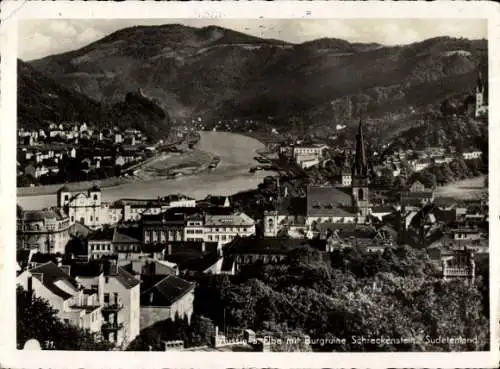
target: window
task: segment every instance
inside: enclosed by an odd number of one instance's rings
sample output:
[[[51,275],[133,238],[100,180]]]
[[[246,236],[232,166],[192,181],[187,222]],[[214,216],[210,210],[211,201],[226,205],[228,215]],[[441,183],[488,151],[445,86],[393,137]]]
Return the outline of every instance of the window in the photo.
[[[96,195],[95,193],[93,197],[94,201],[97,201],[98,199],[97,193]]]
[[[105,283],[109,283],[109,278],[107,275],[105,278]],[[108,300],[109,298],[109,293],[108,295]]]
[[[109,293],[104,293],[104,303],[109,303],[109,297],[110,299]],[[108,278],[109,277],[106,277],[106,281]]]
[[[69,200],[69,196],[67,193],[64,197],[64,200],[67,201]]]
[[[363,189],[359,189],[358,192],[358,199],[359,201],[363,201],[364,199],[364,194]]]
[[[209,235],[208,238],[209,241],[213,240],[212,239],[212,235]]]
[[[89,245],[90,250],[93,251],[94,249],[94,245]]]
[[[93,216],[90,216],[90,220],[92,223],[93,219]]]
[[[96,216],[95,220],[98,221],[99,221],[99,218]]]
[[[71,216],[71,222],[74,222],[74,216]]]

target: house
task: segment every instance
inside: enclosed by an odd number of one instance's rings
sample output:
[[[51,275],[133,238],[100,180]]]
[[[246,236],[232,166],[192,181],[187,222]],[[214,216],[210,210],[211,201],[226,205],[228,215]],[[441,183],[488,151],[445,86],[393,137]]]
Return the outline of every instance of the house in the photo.
[[[140,328],[143,329],[163,320],[169,319],[173,320],[186,317],[190,321],[193,311],[194,294],[195,284],[174,275],[169,275],[163,276],[161,275],[149,276],[141,275],[140,312],[141,316],[140,323]]]
[[[474,252],[466,248],[462,250],[454,250],[441,255],[442,273],[443,278],[445,281],[454,280],[464,280],[470,284],[474,284],[475,274],[475,267]]]
[[[226,215],[213,214],[206,214],[204,220],[202,238],[203,239],[209,242],[214,241],[222,245],[227,243],[238,236],[243,237],[247,237],[255,234],[256,230],[254,220],[244,213],[238,212]],[[189,241],[189,236],[185,238]]]
[[[95,333],[100,332],[102,324],[102,305],[100,304],[98,294],[93,290],[89,290],[82,287],[69,273],[69,267],[65,266],[59,266],[52,262],[48,262],[25,271],[20,274],[17,278],[17,285],[23,286],[23,288],[48,301],[51,306],[57,311],[57,316],[63,321],[83,329],[87,329]]]
[[[296,163],[303,169],[305,169],[317,166],[321,163],[320,162],[319,158],[309,155],[298,155],[294,158],[296,159]]]
[[[473,160],[478,159],[482,157],[482,150],[472,149],[471,150],[463,152],[462,155],[465,161],[466,160]]]
[[[116,228],[106,228],[102,230],[97,230],[89,235],[87,241],[88,259],[99,259],[105,255],[113,255],[115,252],[113,246],[113,239]]]
[[[117,144],[123,143],[123,137],[121,133],[115,133],[114,138],[114,143]]]
[[[114,230],[112,242],[112,247],[115,254],[117,254],[119,259],[124,259],[133,258],[137,254],[142,254],[142,244],[140,238],[141,231],[139,227],[120,228],[116,227]]]
[[[313,145],[308,145],[294,146],[292,149],[292,154],[294,158],[297,158],[297,156],[306,155],[310,155],[315,157],[320,160],[323,156],[324,150],[325,150],[329,147],[328,146],[320,144],[315,144]]]
[[[184,208],[172,208],[161,214],[155,215],[145,215],[142,219],[142,239],[144,244],[172,242],[184,242],[188,241],[201,242],[216,242],[221,245],[228,242],[238,235],[243,236],[247,236],[255,234],[255,221],[245,214],[240,212],[235,212],[231,209],[226,207],[218,208],[213,207],[206,209],[188,207]]]
[[[223,257],[234,261],[234,272],[237,273],[246,266],[260,262],[264,264],[277,264],[286,260],[290,252],[295,249],[307,245],[309,241],[302,239],[261,238],[254,236],[245,238],[237,237],[223,248]]]
[[[125,347],[139,335],[140,331],[141,312],[140,307],[140,280],[128,272],[123,268],[111,263],[109,269],[105,270],[104,277],[104,296],[103,315],[104,319],[102,329],[103,336],[118,346]]]
[[[419,159],[417,160],[413,160],[408,163],[412,166],[412,169],[416,172],[422,171],[423,170],[430,166],[431,166],[432,162],[430,159]]]
[[[63,210],[56,208],[49,208],[41,210],[19,210],[17,216],[17,239],[22,248],[29,249],[34,249],[43,253],[59,253],[64,254],[66,245],[70,239],[70,230],[73,223],[68,216]]]

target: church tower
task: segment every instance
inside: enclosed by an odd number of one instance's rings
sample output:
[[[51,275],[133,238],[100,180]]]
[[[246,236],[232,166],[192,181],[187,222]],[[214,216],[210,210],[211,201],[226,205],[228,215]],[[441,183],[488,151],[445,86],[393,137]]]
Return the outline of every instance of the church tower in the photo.
[[[368,176],[368,169],[363,132],[362,120],[360,119],[358,131],[356,138],[356,148],[355,159],[352,171],[352,204],[358,213],[360,215],[364,217],[370,214],[369,201]]]
[[[343,165],[341,172],[341,182],[342,186],[347,187],[351,186],[352,182],[352,172],[350,168],[349,159],[348,153],[346,148],[346,150],[344,150]]]
[[[475,102],[475,117],[477,118],[485,113],[486,109],[485,92],[485,85],[481,71],[479,69],[478,74],[476,87]]]

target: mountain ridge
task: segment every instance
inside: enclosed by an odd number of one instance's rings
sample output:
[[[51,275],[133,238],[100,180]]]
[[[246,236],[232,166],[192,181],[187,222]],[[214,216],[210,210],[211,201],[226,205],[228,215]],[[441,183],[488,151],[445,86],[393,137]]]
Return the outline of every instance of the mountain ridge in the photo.
[[[139,26],[122,29],[80,49],[31,61],[30,65],[52,78],[63,86],[95,99],[113,103],[123,99],[125,91],[135,91],[139,88],[163,104],[171,117],[182,119],[201,116],[205,121],[238,118],[272,119],[285,123],[293,116],[301,116],[305,120],[322,124],[344,119],[347,99],[352,109],[351,116],[362,110],[367,116],[401,113],[410,106],[418,108],[440,103],[445,99],[467,93],[473,89],[478,66],[487,56],[487,42],[483,40],[469,40],[461,38],[437,37],[408,45],[387,46],[374,43],[355,43],[333,38],[323,38],[296,44],[261,38],[215,26],[197,28],[177,25]]]
[[[61,86],[56,82],[40,73],[27,63],[18,59],[18,127],[39,129],[48,126],[51,122],[58,123],[74,121],[79,122],[85,122],[105,127],[117,126],[123,128],[138,128],[150,137],[166,136],[170,129],[170,118],[156,102],[146,96],[140,91],[128,91],[123,100],[108,104],[104,104],[78,92]]]

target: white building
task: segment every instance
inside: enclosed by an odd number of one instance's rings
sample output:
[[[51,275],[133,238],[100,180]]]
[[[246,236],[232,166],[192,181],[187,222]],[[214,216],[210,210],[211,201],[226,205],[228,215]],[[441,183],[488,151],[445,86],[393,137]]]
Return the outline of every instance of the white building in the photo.
[[[478,150],[469,150],[471,151],[463,152],[462,155],[465,160],[472,160],[481,158],[482,154],[482,151]]]
[[[70,239],[70,229],[73,224],[68,216],[63,210],[59,209],[29,210],[18,209],[17,218],[17,238],[22,248],[29,249],[33,249],[43,253],[59,253],[64,254],[66,245]]]
[[[80,192],[73,195],[66,187],[62,187],[57,193],[57,203],[59,208],[65,209],[69,216],[72,223],[76,221],[93,229],[99,228],[104,224],[109,224],[109,206],[102,203],[102,195],[101,191],[98,187],[94,186],[86,192]]]
[[[145,217],[142,224],[143,238],[143,243],[170,242],[197,241],[216,242],[220,245],[228,243],[238,235],[242,237],[246,237],[255,234],[255,221],[247,215],[239,212],[220,214],[204,214],[200,211],[193,210],[189,215],[186,209],[180,209],[179,212],[167,212],[157,215]]]
[[[25,290],[32,291],[36,296],[47,300],[52,307],[57,311],[57,316],[63,321],[83,329],[87,329],[95,333],[100,332],[103,320],[101,311],[102,307],[100,303],[98,293],[84,289],[75,279],[71,277],[67,268],[58,266],[52,262],[48,262],[23,272],[17,277],[17,285],[22,286]]]
[[[140,331],[140,280],[135,277],[122,268],[112,264],[110,272],[105,274],[104,279],[104,296],[103,315],[104,319],[102,329],[104,337],[118,346],[125,347],[139,335]]]

